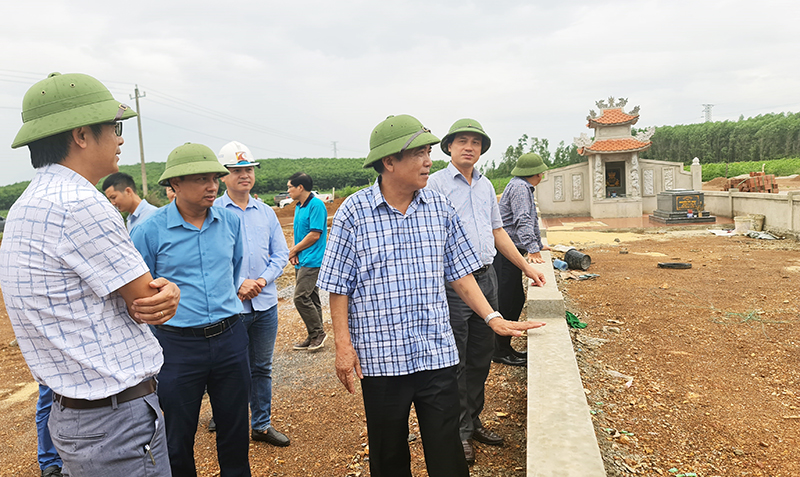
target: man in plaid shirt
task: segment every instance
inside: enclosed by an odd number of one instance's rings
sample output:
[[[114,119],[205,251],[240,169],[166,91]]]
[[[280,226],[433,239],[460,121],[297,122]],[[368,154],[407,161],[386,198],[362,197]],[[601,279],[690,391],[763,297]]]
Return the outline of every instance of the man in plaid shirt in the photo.
[[[429,476],[465,476],[469,473],[459,435],[459,403],[456,370],[458,355],[450,323],[444,282],[450,282],[464,301],[486,320],[496,333],[521,336],[522,331],[542,326],[536,322],[511,323],[505,320],[488,304],[471,273],[481,265],[455,211],[446,198],[437,192],[425,189],[431,165],[430,150],[439,140],[410,115],[389,116],[373,130],[370,140],[370,152],[363,167],[374,167],[380,175],[375,184],[349,197],[336,212],[317,285],[329,292],[335,342],[337,376],[349,392],[355,392],[353,372],[360,378],[369,434],[371,475],[410,475],[410,455],[407,442],[409,409],[413,402],[418,416]]]

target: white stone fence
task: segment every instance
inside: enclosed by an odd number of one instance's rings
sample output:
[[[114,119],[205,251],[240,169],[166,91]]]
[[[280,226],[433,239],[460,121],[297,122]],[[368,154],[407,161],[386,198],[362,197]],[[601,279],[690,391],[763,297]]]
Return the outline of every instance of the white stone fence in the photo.
[[[769,230],[781,234],[789,233],[800,237],[800,191],[790,191],[784,194],[742,192],[734,191],[704,191],[705,210],[716,216],[725,217],[734,217],[747,215],[760,214],[765,216],[764,225],[764,230]]]

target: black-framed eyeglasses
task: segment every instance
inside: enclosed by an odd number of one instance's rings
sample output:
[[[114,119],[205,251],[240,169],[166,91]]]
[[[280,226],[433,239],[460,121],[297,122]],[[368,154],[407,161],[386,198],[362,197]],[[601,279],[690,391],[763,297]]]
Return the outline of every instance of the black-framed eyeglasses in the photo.
[[[115,133],[118,137],[122,136],[123,127],[123,123],[120,121],[117,121],[110,123],[113,124],[115,129]]]

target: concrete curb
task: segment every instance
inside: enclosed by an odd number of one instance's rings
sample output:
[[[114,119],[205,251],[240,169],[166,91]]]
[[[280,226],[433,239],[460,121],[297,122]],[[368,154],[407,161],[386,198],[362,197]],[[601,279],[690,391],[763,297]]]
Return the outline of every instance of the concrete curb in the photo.
[[[565,318],[565,308],[563,296],[557,287],[550,251],[543,251],[544,264],[534,266],[545,275],[546,283],[545,287],[528,287],[528,320],[546,322],[546,327],[528,331],[528,352],[527,453],[527,477],[606,477],[605,471],[573,349],[569,330]]]

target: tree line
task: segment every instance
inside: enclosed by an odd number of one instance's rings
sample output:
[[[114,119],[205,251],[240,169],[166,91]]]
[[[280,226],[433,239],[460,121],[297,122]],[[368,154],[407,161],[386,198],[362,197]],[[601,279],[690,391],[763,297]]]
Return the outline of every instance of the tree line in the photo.
[[[267,203],[271,203],[274,193],[287,190],[286,184],[290,176],[297,172],[307,172],[312,178],[316,190],[346,189],[352,192],[375,181],[377,174],[372,168],[363,169],[364,158],[319,158],[279,159],[258,159],[261,167],[255,169],[255,183],[251,193],[260,195]],[[155,203],[165,202],[166,198],[164,188],[157,183],[166,166],[166,162],[148,162],[145,167],[148,186],[148,200]],[[30,182],[26,181],[6,186],[0,187],[0,210],[8,210]],[[120,165],[120,171],[131,175],[139,188],[138,193],[142,193],[140,165]],[[446,167],[447,162],[434,160],[432,171]],[[220,183],[222,192],[225,184]],[[98,190],[103,181],[98,184]]]
[[[564,141],[560,141],[554,152],[549,150],[549,140],[545,138],[531,137],[524,133],[515,145],[508,146],[498,162],[494,161],[490,164],[483,166],[480,171],[488,178],[492,180],[510,177],[519,157],[524,154],[532,152],[538,154],[549,168],[556,168],[587,161],[585,157],[579,155],[575,144],[565,145]]]
[[[652,139],[652,147],[640,154],[640,158],[679,161],[689,165],[694,157],[698,157],[702,164],[760,161],[800,156],[800,113],[771,113],[745,119],[741,116],[738,121],[729,121],[707,122],[695,124],[657,127]]]

